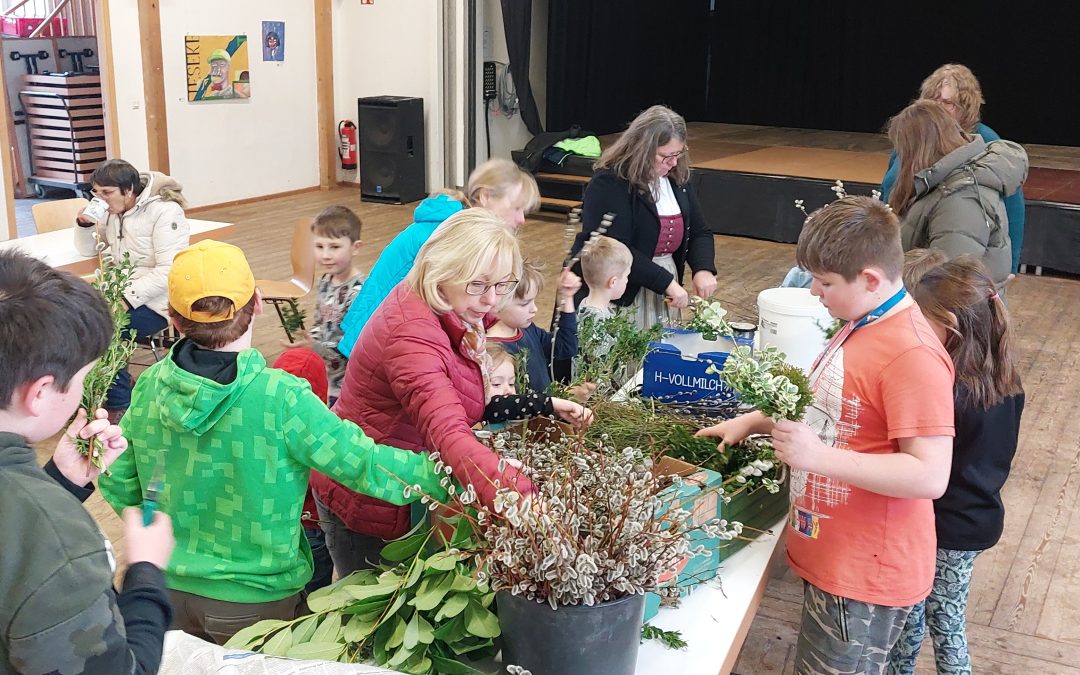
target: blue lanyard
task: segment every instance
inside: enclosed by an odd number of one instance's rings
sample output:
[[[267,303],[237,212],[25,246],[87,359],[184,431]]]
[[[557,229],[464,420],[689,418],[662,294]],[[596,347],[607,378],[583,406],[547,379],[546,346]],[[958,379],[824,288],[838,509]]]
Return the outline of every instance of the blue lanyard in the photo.
[[[907,294],[906,288],[901,287],[896,293],[862,318],[853,326],[852,331],[856,330],[880,318],[899,303]]]
[[[816,380],[815,375],[819,365],[823,364],[827,356],[840,347],[847,338],[856,330],[880,318],[899,303],[907,294],[906,288],[901,287],[897,292],[857,322],[853,323],[849,322],[844,328],[839,331],[813,363],[809,372],[813,384]]]

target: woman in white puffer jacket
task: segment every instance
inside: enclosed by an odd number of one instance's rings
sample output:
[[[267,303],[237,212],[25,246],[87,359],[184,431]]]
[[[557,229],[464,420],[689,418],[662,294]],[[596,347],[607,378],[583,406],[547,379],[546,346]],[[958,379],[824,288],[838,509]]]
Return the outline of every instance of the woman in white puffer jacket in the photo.
[[[90,180],[95,195],[107,204],[109,212],[97,223],[83,213],[77,218],[75,230],[75,245],[80,254],[88,256],[96,254],[95,232],[106,245],[108,252],[118,259],[128,254],[134,267],[132,282],[125,294],[131,320],[130,326],[140,341],[167,326],[168,306],[167,278],[174,256],[189,245],[189,227],[183,209],[185,203],[179,182],[159,172],[140,173],[130,164],[122,160],[109,160],[95,170]],[[125,367],[108,395],[105,406],[112,418],[118,419],[130,402],[131,378]]]

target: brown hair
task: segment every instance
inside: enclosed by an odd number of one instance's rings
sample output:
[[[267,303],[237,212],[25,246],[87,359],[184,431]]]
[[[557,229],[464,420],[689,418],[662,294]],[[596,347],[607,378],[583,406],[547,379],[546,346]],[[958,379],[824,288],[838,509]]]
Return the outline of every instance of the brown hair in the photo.
[[[242,308],[237,310],[232,318],[210,323],[202,323],[186,318],[170,305],[169,314],[178,330],[185,336],[201,347],[208,349],[217,349],[234,341],[246,333],[252,321],[257,294],[253,296]],[[192,302],[192,310],[214,314],[227,314],[233,307],[233,303],[230,299],[219,296],[209,296]]]
[[[627,246],[618,240],[605,236],[598,236],[584,247],[581,256],[582,277],[586,284],[593,288],[603,288],[611,277],[619,275],[630,269],[633,260],[632,254]]]
[[[948,257],[945,253],[937,249],[916,248],[908,251],[904,254],[903,279],[904,285],[908,292],[912,291],[927,271],[947,261]]]
[[[514,291],[513,297],[518,300],[523,300],[529,293],[538,294],[543,290],[545,280],[542,266],[528,259],[522,261],[522,272]]]
[[[895,184],[889,197],[889,204],[902,217],[915,198],[915,175],[931,166],[949,153],[967,144],[969,140],[957,122],[939,102],[928,100],[917,100],[888,121],[888,136],[898,155],[899,167]]]
[[[323,209],[315,218],[311,225],[311,230],[315,235],[330,238],[338,238],[347,237],[352,242],[360,241],[362,221],[351,209],[343,205],[334,205]]]
[[[673,140],[678,140],[685,144],[688,135],[684,118],[666,106],[655,105],[640,113],[612,145],[604,151],[600,158],[594,165],[594,169],[608,169],[620,178],[627,181],[639,192],[651,193],[655,175],[655,166],[657,149]],[[681,186],[688,182],[690,170],[688,152],[684,152],[668,174]]]
[[[914,298],[927,318],[945,327],[947,331],[945,346],[954,363],[956,383],[965,397],[961,404],[975,405],[985,409],[999,403],[1004,397],[1023,393],[1022,383],[1011,356],[1011,334],[1006,307],[996,292],[994,282],[984,264],[974,256],[964,255],[927,270],[912,291]]]
[[[900,279],[904,259],[898,219],[887,205],[872,197],[848,196],[833,202],[811,214],[804,224],[797,243],[796,258],[799,265],[812,273],[837,273],[847,281],[852,281],[865,269],[878,266],[889,280]]]
[[[962,129],[970,133],[980,121],[982,106],[985,102],[978,80],[969,68],[961,64],[944,64],[931,73],[921,84],[919,95],[920,99],[939,100],[940,90],[947,85],[952,86],[956,96],[952,99],[958,113],[956,118]]]

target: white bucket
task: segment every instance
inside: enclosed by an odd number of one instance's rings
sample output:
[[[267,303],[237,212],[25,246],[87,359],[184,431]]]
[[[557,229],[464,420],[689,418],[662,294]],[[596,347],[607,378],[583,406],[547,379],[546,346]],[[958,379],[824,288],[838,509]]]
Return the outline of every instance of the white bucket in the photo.
[[[807,372],[826,344],[824,329],[832,323],[833,319],[817,297],[813,296],[809,289],[788,287],[766,289],[758,295],[759,322],[758,337],[760,347],[772,346],[785,353],[788,362]]]

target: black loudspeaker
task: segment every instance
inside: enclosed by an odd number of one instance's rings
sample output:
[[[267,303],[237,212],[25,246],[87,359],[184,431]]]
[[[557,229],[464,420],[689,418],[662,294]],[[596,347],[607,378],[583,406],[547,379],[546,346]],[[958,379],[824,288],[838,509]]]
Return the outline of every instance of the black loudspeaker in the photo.
[[[426,196],[425,182],[426,160],[424,137],[423,98],[389,96],[358,98],[359,168],[362,201],[398,204],[418,201]]]

